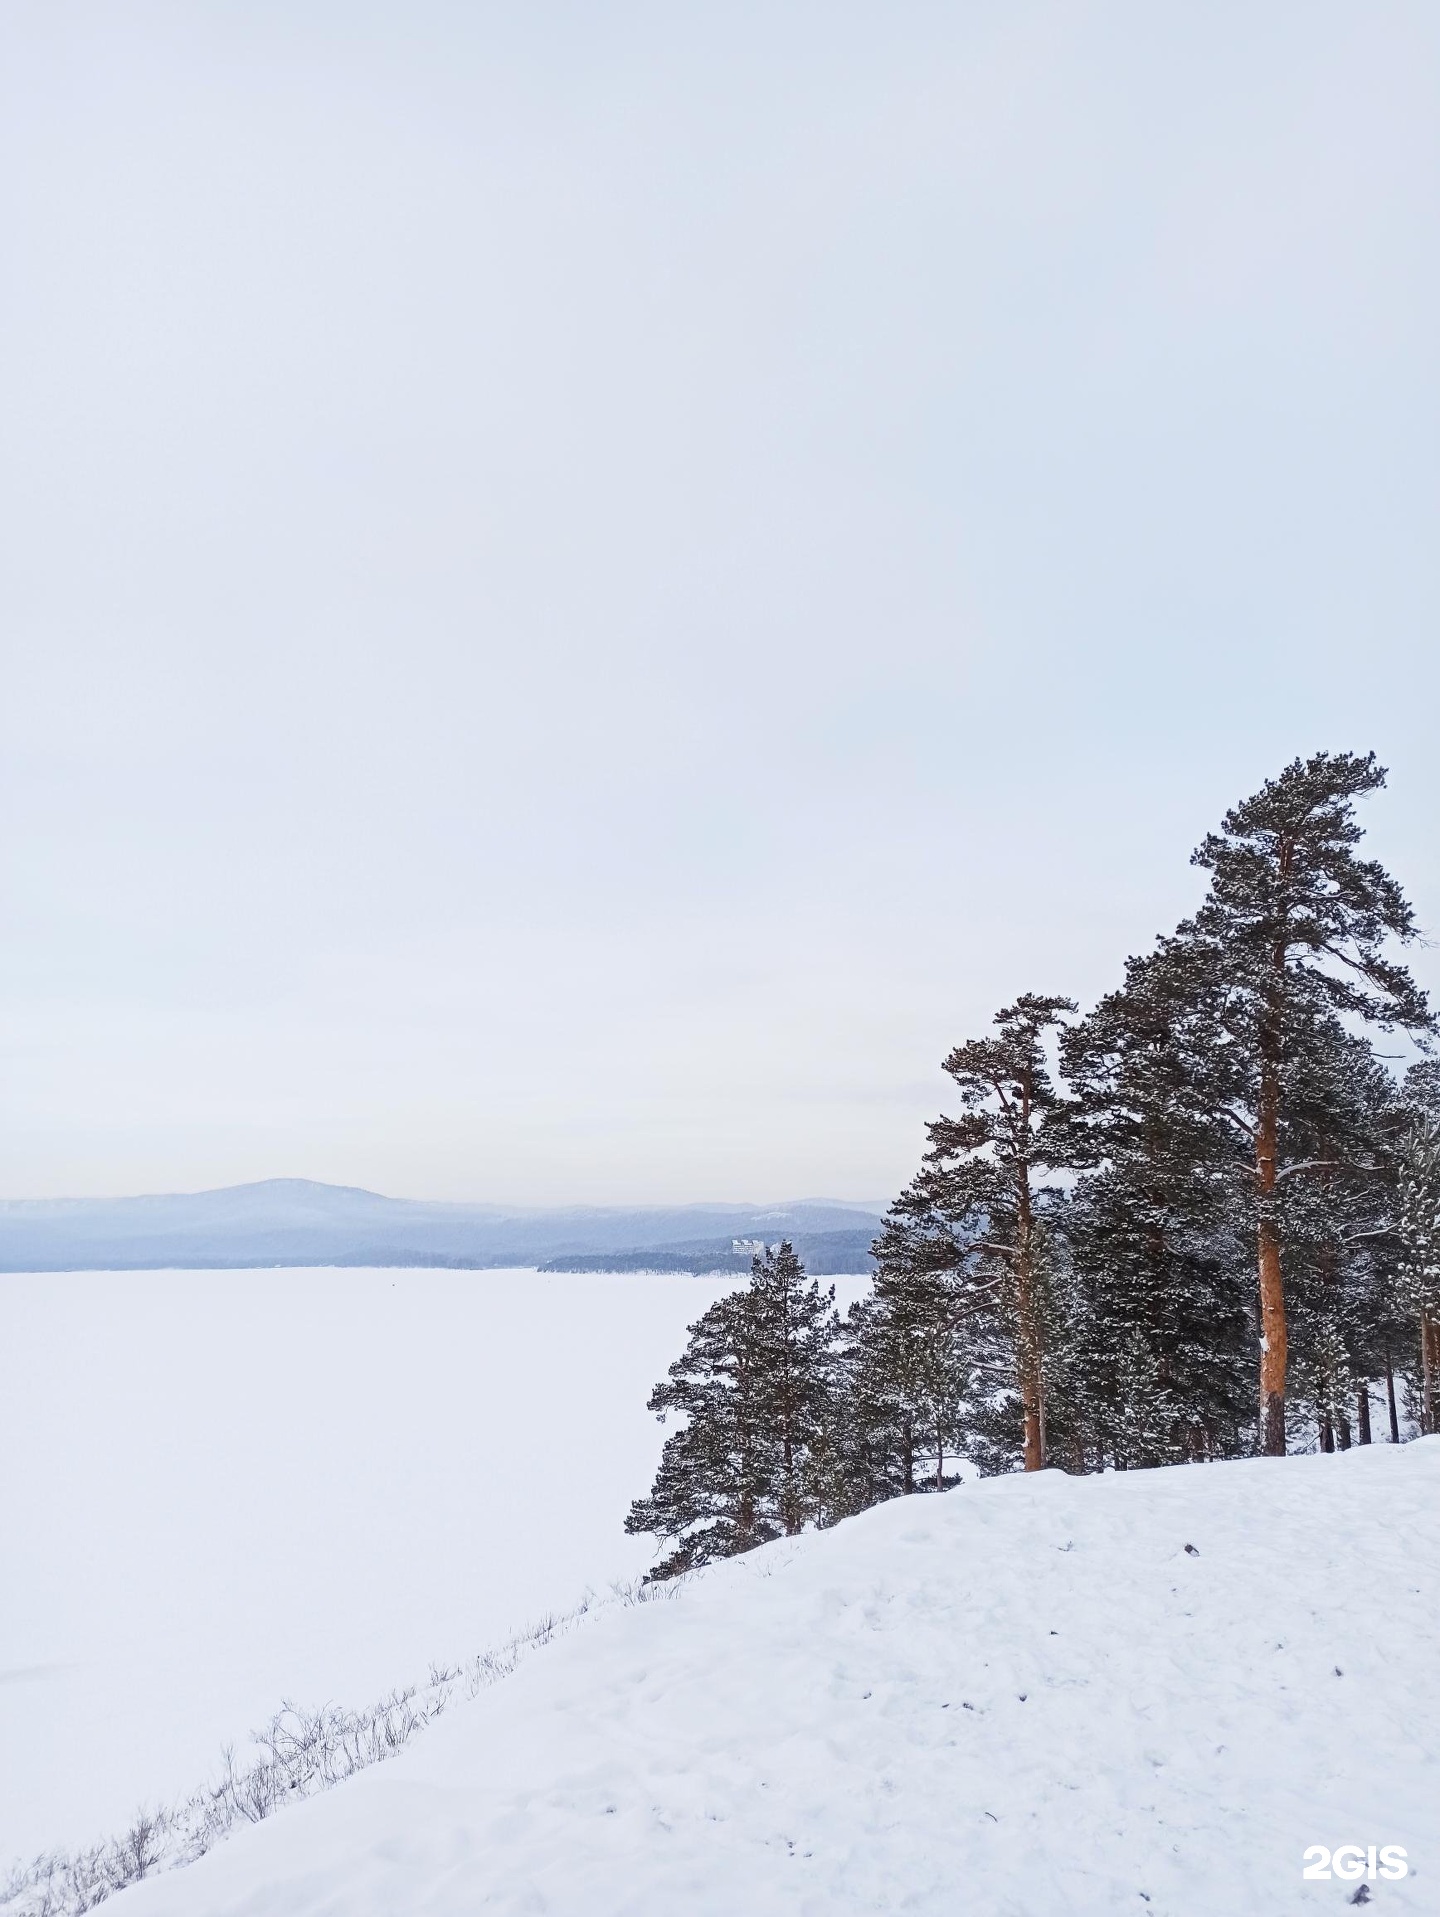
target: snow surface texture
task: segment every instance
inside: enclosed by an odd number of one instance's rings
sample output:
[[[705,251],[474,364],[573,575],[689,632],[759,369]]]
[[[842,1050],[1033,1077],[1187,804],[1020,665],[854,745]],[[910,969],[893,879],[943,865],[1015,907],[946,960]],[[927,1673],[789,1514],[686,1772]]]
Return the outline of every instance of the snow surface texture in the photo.
[[[1096,1479],[1009,1478],[882,1506],[828,1533],[778,1543],[688,1581],[672,1602],[604,1613],[435,1725],[401,1756],[226,1843],[193,1866],[121,1892],[115,1917],[470,1917],[479,1911],[575,1917],[719,1917],[895,1911],[1016,1917],[1135,1911],[1189,1917],[1342,1909],[1357,1885],[1301,1881],[1302,1853],[1311,1844],[1405,1845],[1412,1874],[1365,1887],[1377,1910],[1440,1912],[1440,1668],[1433,1652],[1440,1579],[1440,1439],[1324,1457],[1188,1467]]]
[[[15,1859],[124,1833],[140,1804],[171,1803],[212,1778],[225,1743],[250,1760],[249,1731],[265,1724],[287,1696],[306,1706],[366,1707],[398,1685],[424,1684],[431,1660],[458,1666],[595,1589],[640,1576],[654,1560],[650,1542],[622,1534],[628,1502],[648,1488],[666,1434],[644,1407],[649,1390],[684,1344],[685,1326],[736,1280],[511,1272],[273,1270],[0,1276],[0,1564],[0,1882]],[[838,1280],[842,1301],[864,1282]]]

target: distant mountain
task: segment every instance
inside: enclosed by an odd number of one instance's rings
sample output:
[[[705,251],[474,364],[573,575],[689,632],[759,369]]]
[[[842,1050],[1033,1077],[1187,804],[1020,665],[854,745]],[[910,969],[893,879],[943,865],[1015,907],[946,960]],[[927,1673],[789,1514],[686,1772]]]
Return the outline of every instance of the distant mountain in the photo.
[[[816,1271],[867,1270],[869,1242],[880,1226],[880,1209],[816,1199],[776,1206],[700,1205],[679,1207],[526,1209],[395,1199],[365,1190],[298,1179],[280,1179],[204,1192],[123,1198],[0,1201],[0,1270],[207,1268],[302,1265],[494,1267],[544,1265],[557,1269],[742,1269],[749,1266],[746,1245],[790,1237],[799,1248],[813,1240]]]

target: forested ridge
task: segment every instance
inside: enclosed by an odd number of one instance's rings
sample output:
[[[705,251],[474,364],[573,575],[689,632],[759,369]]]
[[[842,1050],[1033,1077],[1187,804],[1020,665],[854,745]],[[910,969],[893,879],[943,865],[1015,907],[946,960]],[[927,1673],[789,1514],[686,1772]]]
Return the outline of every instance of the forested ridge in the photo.
[[[748,1286],[711,1306],[649,1404],[663,1420],[678,1415],[650,1495],[634,1503],[625,1528],[669,1540],[657,1579],[906,1493],[946,1488],[962,1456],[987,1473],[1055,1466],[1073,1473],[1338,1447],[1436,1430],[1436,1373],[1440,1366],[1440,1065],[1427,1057],[1436,1017],[1395,952],[1419,936],[1411,907],[1383,865],[1360,856],[1356,802],[1386,781],[1372,754],[1323,754],[1294,763],[1229,813],[1192,856],[1210,880],[1201,908],[1124,968],[1123,982],[1085,1014],[1066,996],[1024,993],[944,1060],[957,1103],[928,1126],[928,1149],[876,1240],[873,1288],[842,1317],[786,1241],[755,1257]]]

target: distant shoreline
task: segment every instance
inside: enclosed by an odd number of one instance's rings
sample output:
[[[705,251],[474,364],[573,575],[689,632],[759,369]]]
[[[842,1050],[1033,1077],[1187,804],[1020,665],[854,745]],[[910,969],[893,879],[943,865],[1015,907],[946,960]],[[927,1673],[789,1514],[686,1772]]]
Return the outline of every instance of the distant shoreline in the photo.
[[[507,1212],[495,1207],[397,1199],[357,1188],[281,1179],[199,1193],[108,1199],[9,1201],[0,1204],[0,1272],[287,1269],[292,1268],[459,1270],[532,1269],[549,1272],[745,1273],[756,1249],[787,1238],[815,1276],[867,1273],[871,1269],[870,1246],[884,1223],[880,1214],[841,1201],[805,1200],[772,1206],[721,1204],[649,1207],[572,1207]]]

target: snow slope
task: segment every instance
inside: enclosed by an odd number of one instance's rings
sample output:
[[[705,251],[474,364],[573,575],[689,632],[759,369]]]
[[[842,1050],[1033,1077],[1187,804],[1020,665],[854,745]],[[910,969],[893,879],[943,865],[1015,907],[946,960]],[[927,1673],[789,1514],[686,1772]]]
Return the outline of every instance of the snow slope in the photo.
[[[1302,1882],[1302,1852],[1309,1844],[1405,1845],[1412,1874],[1366,1887],[1379,1910],[1440,1912],[1440,1525],[1440,1439],[1331,1457],[1202,1466],[1076,1482],[1048,1472],[886,1505],[825,1534],[772,1546],[693,1580],[670,1601],[600,1616],[425,1733],[403,1756],[225,1843],[196,1865],[121,1893],[115,1917],[471,1917],[480,1911],[576,1917],[720,1917],[898,1911],[1008,1917],[1125,1912],[1186,1917],[1339,1910],[1356,1896],[1355,1884]]]

